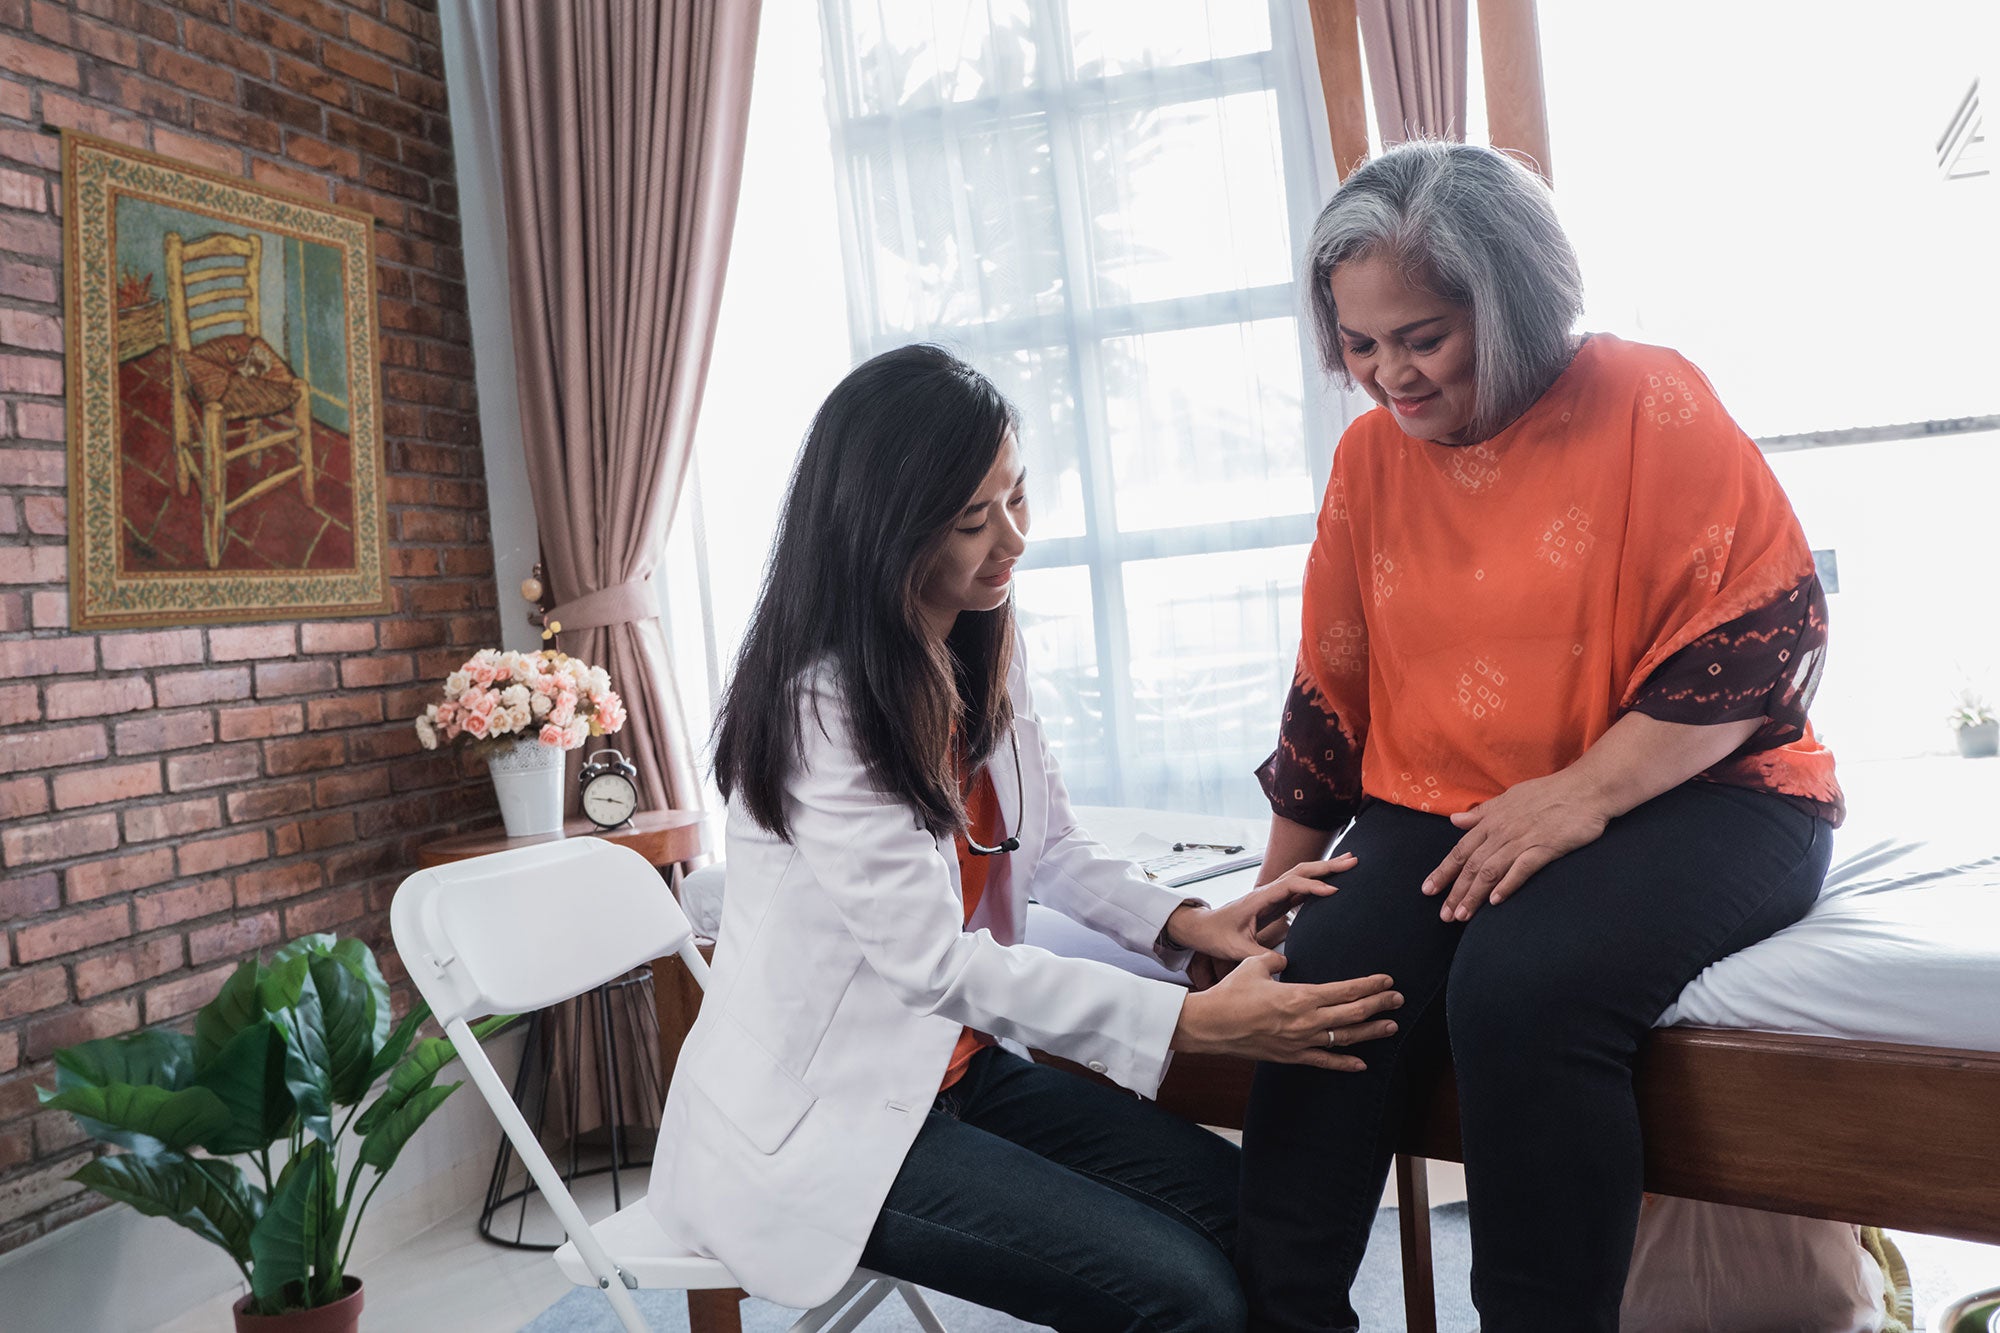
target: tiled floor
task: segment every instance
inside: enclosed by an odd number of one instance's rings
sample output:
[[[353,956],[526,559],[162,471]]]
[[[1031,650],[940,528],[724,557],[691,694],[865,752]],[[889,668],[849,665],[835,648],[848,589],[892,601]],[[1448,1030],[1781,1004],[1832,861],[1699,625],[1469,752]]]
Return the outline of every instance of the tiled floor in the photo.
[[[174,463],[168,349],[163,346],[120,365],[122,468],[120,478],[124,538],[121,567],[128,573],[208,569],[202,542],[202,507],[197,478],[183,495],[177,488]],[[252,500],[226,516],[218,569],[230,571],[348,569],[354,564],[351,442],[346,435],[315,421],[311,436],[316,474],[313,504],[307,505],[299,478]],[[235,459],[226,466],[226,496],[237,497],[264,478],[299,461],[292,444],[282,444]]]

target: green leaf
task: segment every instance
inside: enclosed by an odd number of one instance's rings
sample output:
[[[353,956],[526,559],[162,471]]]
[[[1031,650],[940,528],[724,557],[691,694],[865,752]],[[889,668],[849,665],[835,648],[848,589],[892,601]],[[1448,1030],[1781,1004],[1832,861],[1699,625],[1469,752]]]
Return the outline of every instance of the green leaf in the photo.
[[[428,1087],[414,1094],[364,1137],[359,1160],[385,1174],[392,1165],[409,1139],[424,1122],[463,1082],[455,1082],[441,1087]]]
[[[188,1035],[165,1030],[150,1030],[119,1037],[97,1039],[55,1052],[57,1091],[86,1086],[102,1087],[113,1084],[147,1085],[176,1090],[190,1085],[194,1067],[194,1041]]]
[[[101,1157],[86,1164],[68,1178],[107,1197],[130,1205],[145,1215],[166,1217],[221,1247],[241,1264],[252,1258],[251,1236],[264,1210],[264,1197],[230,1162],[191,1159],[174,1153],[149,1158],[124,1155]]]
[[[179,1152],[221,1130],[229,1123],[229,1112],[213,1092],[199,1086],[176,1091],[152,1085],[114,1084],[102,1087],[79,1086],[56,1094],[36,1089],[45,1108],[75,1113],[95,1136],[144,1154],[157,1154],[162,1148]],[[106,1132],[91,1128],[92,1121]]]
[[[202,1140],[202,1146],[215,1153],[249,1152],[267,1148],[275,1141],[288,1135],[297,1105],[285,1082],[286,1042],[278,1026],[269,1019],[262,1019],[238,1032],[197,1078],[198,1085],[212,1091],[230,1114],[225,1128]]]
[[[334,957],[314,957],[310,962],[310,974],[321,1005],[334,1105],[350,1106],[366,1094],[373,1051],[374,998],[364,982]]]
[[[401,1060],[421,1023],[431,1015],[431,1009],[425,1001],[418,1000],[405,1017],[394,1029],[385,1041],[378,1044],[369,1072],[370,1087]],[[378,1010],[377,1018],[379,1024],[383,1010]]]
[[[239,1031],[263,1018],[263,1011],[258,999],[258,965],[256,959],[246,959],[231,975],[216,996],[198,1012],[195,1025],[195,1061],[197,1070],[205,1068]]]
[[[457,1058],[457,1051],[449,1039],[427,1038],[417,1044],[393,1072],[385,1089],[363,1113],[356,1125],[357,1132],[366,1135],[381,1124],[415,1094],[430,1088],[439,1070]]]
[[[335,1135],[331,1120],[332,1079],[323,1014],[317,989],[310,975],[308,960],[302,957],[294,960],[300,975],[294,1004],[271,1011],[271,1018],[286,1038],[285,1079],[306,1130],[330,1146]],[[289,978],[281,984],[290,990]],[[288,976],[292,964],[285,965]]]
[[[373,952],[359,938],[342,938],[333,946],[330,956],[339,962],[365,984],[374,1000],[374,1029],[371,1051],[379,1051],[390,1036],[393,1024],[390,987],[382,975]]]
[[[469,1025],[474,1038],[482,1043],[491,1035],[520,1018],[520,1014],[492,1015],[480,1022]]]
[[[258,1000],[261,1007],[268,1014],[298,1006],[302,992],[308,981],[311,958],[302,954],[283,959],[274,959],[258,978]]]
[[[323,1238],[337,1212],[336,1182],[332,1160],[325,1142],[310,1141],[290,1164],[248,1239],[253,1260],[252,1289],[260,1313],[280,1313],[287,1286],[298,1284],[303,1295],[313,1263],[322,1252]]]
[[[273,954],[270,966],[276,967],[302,957],[309,962],[312,958],[330,956],[337,942],[337,938],[333,933],[321,932],[300,937],[287,943]]]

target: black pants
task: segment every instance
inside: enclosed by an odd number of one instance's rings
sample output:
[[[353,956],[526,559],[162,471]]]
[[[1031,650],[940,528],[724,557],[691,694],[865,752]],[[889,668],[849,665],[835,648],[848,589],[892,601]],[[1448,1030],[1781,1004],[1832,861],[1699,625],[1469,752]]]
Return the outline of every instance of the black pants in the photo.
[[[1236,1146],[1149,1103],[1050,1067],[1030,1063],[996,1046],[974,1056],[963,1079],[938,1097],[903,1164],[861,1257],[862,1266],[1069,1333],[1242,1333],[1245,1307],[1231,1263],[1240,1158]]]
[[[1340,846],[1360,858],[1333,895],[1308,901],[1292,928],[1284,981],[1304,983],[1386,972],[1406,999],[1395,1036],[1351,1048],[1369,1064],[1361,1074],[1272,1065],[1258,1067],[1248,1112],[1237,1254],[1254,1330],[1342,1330],[1359,1328],[1347,1294],[1362,1258],[1413,1079],[1449,1055],[1459,1090],[1474,1260],[1471,1287],[1485,1333],[1615,1330],[1642,1194],[1642,1148],[1631,1074],[1635,1051],[1655,1020],[1702,968],[1801,918],[1817,897],[1830,858],[1829,826],[1765,793],[1691,781],[1613,821],[1600,839],[1546,867],[1504,904],[1480,908],[1469,922],[1446,924],[1419,886],[1461,836],[1447,819],[1377,802],[1367,805]]]

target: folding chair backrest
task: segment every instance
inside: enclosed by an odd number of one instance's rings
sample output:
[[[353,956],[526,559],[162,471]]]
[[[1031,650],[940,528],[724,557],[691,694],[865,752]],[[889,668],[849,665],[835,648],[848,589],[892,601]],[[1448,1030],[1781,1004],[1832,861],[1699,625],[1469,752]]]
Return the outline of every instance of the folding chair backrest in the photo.
[[[393,938],[413,981],[442,1024],[492,1013],[522,1013],[544,1008],[587,991],[642,964],[670,953],[692,954],[691,927],[659,872],[638,853],[595,837],[583,837],[507,851],[422,870],[406,878],[390,908]]]

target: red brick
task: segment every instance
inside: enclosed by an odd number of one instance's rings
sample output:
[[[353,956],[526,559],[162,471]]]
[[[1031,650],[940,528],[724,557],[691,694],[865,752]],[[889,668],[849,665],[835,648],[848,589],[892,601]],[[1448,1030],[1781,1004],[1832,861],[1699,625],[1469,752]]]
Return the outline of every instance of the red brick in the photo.
[[[150,44],[142,51],[140,65],[146,74],[198,95],[221,101],[232,100],[236,90],[236,80],[231,72],[165,47]]]
[[[0,727],[13,726],[23,722],[39,720],[40,714],[36,687],[30,684],[0,686]]]
[[[248,790],[230,793],[226,799],[231,823],[246,823],[300,812],[312,807],[312,795],[310,783],[300,782],[262,785]]]
[[[64,967],[50,966],[23,972],[0,972],[0,1013],[13,1017],[44,1010],[69,1002],[69,989]]]
[[[352,843],[356,835],[355,819],[351,811],[340,811],[303,821],[299,824],[301,845],[306,849],[316,851]]]
[[[414,664],[409,656],[375,656],[349,659],[341,662],[340,673],[342,686],[349,689],[376,687],[407,682],[414,678]]]
[[[376,641],[376,626],[368,621],[341,621],[303,624],[300,628],[302,650],[306,653],[349,653],[365,651],[374,648]]]
[[[68,599],[66,593],[37,591],[32,594],[32,617],[35,629],[60,629],[68,627]]]
[[[9,820],[30,817],[45,813],[50,808],[46,781],[39,776],[0,781],[0,818]]]
[[[256,746],[247,744],[230,748],[217,747],[192,755],[172,757],[167,761],[169,790],[179,792],[253,781],[258,777],[258,758]]]
[[[323,0],[265,0],[268,8],[333,36],[345,36],[347,12],[327,4]]]
[[[386,649],[426,648],[442,644],[446,636],[446,626],[444,622],[432,620],[397,619],[383,622],[379,634],[381,646]]]
[[[47,729],[9,737],[0,745],[0,774],[95,761],[108,757],[104,729],[99,723],[61,728]]]
[[[289,658],[295,650],[295,631],[291,625],[261,625],[253,626],[209,629],[208,634],[210,660],[218,662],[268,658]]]
[[[58,810],[134,799],[159,793],[161,789],[160,765],[155,761],[60,772],[54,778],[54,800]]]
[[[135,897],[134,905],[137,928],[143,932],[229,910],[233,901],[230,883],[224,878]]]
[[[59,720],[131,712],[152,708],[154,701],[150,684],[142,677],[125,677],[117,679],[54,683],[46,687],[44,708],[48,719]]]
[[[418,48],[408,35],[355,13],[348,18],[348,37],[350,41],[388,59],[393,64],[412,67],[417,63]]]
[[[138,1005],[134,998],[109,1000],[87,1008],[79,1008],[37,1019],[28,1024],[24,1032],[25,1053],[30,1060],[46,1059],[59,1049],[89,1041],[133,1031],[139,1026]]]
[[[53,221],[30,216],[18,216],[9,219],[4,238],[7,248],[20,255],[53,260],[60,258],[62,241],[61,228]],[[45,108],[60,100],[54,93],[43,92],[43,101]],[[0,367],[0,387],[4,387],[5,379],[4,367]]]
[[[43,584],[67,582],[67,552],[65,547],[56,545],[0,547],[0,583],[17,584]]]
[[[213,999],[235,966],[229,964],[151,987],[144,993],[144,1021],[150,1025],[191,1013]]]
[[[0,295],[31,301],[53,303],[57,298],[54,272],[50,269],[20,261],[8,259],[0,261]],[[32,141],[39,143],[45,141],[45,136],[31,135]]]
[[[74,635],[57,638],[0,641],[0,679],[24,680],[58,674],[70,674],[94,671],[96,664],[96,640],[90,636]],[[63,550],[56,547],[30,549]]]
[[[62,487],[66,478],[66,457],[61,451],[9,448],[0,450],[0,485],[11,487]]]
[[[148,139],[148,122],[143,118],[111,111],[104,107],[46,90],[41,95],[42,114],[47,122],[58,127],[81,130],[136,147],[144,147]]]
[[[136,113],[153,122],[164,120],[177,125],[187,125],[189,117],[189,99],[185,93],[151,79],[103,64],[85,66],[85,93],[96,102]]]
[[[17,1068],[19,1063],[19,1044],[18,1033],[11,1031],[0,1033],[0,1073],[8,1073]]]
[[[316,804],[322,808],[345,806],[369,799],[384,798],[390,795],[390,784],[387,770],[377,769],[335,774],[319,778],[316,784]]]
[[[326,186],[331,178],[279,164],[263,158],[255,158],[252,163],[252,179],[259,184],[277,191],[314,200],[324,200],[328,194]],[[308,127],[317,132],[316,122]]]
[[[184,36],[187,48],[192,53],[230,65],[256,78],[268,79],[271,71],[271,54],[254,43],[242,39],[234,33],[190,17],[185,21]]]
[[[298,734],[305,729],[303,711],[297,703],[278,705],[256,706],[223,710],[218,714],[219,736],[222,741],[235,741]]]
[[[179,161],[209,168],[231,176],[243,175],[244,151],[239,147],[218,145],[208,140],[178,133],[163,126],[154,126],[154,151]]]
[[[244,35],[260,43],[308,60],[317,60],[319,56],[319,35],[312,30],[287,21],[254,6],[245,6],[239,11],[238,24]]]
[[[32,534],[48,536],[64,536],[67,530],[67,513],[66,502],[62,497],[49,495],[29,495],[22,498],[22,511],[27,528]]]
[[[37,35],[55,44],[86,52],[112,62],[130,67],[139,64],[138,42],[132,34],[106,24],[72,16],[66,9],[45,0],[35,0],[33,8],[33,26]]]
[[[298,823],[288,823],[275,826],[271,830],[272,855],[276,858],[282,859],[298,854],[304,847],[302,832]]]
[[[167,935],[79,961],[71,966],[77,999],[85,1000],[146,981],[183,967],[185,953],[180,935]]]
[[[178,713],[158,713],[117,723],[114,729],[115,746],[120,755],[155,753],[210,744],[215,739],[213,719],[207,712],[182,712]]]
[[[255,666],[255,696],[261,698],[331,691],[337,687],[336,664],[330,661],[306,661],[302,662],[262,662]]]
[[[265,744],[265,765],[268,772],[275,776],[336,767],[346,762],[346,746],[344,738],[337,736],[318,736],[303,739],[270,741]]]
[[[239,874],[235,880],[236,906],[240,909],[298,896],[321,887],[323,882],[322,869],[316,861],[293,862]]]
[[[329,894],[284,910],[285,934],[295,937],[329,929],[354,920],[367,910],[365,891],[357,887]]]
[[[44,923],[16,929],[14,940],[16,956],[21,962],[33,962],[68,954],[97,945],[128,937],[131,933],[131,909],[126,903],[116,903],[62,917]]]
[[[420,746],[412,726],[402,721],[381,728],[355,734],[349,737],[349,749],[351,761],[357,764],[420,754]]]
[[[13,874],[0,879],[0,921],[32,916],[56,909],[60,904],[57,873],[42,872],[33,875]],[[0,1005],[0,1016],[6,1013],[5,1007]]]
[[[73,859],[106,851],[118,846],[117,817],[109,812],[62,819],[25,827],[12,827],[0,832],[0,847],[9,866]]]
[[[202,662],[203,654],[201,631],[194,629],[103,635],[100,640],[100,650],[105,670],[121,670],[182,665]]]
[[[181,802],[128,809],[122,815],[125,839],[129,843],[145,842],[219,829],[222,821],[219,803],[215,797],[202,797]]]
[[[282,55],[275,58],[274,69],[277,82],[286,88],[343,110],[347,109],[352,99],[350,82],[316,65]]]
[[[179,874],[185,877],[211,874],[215,871],[260,860],[266,855],[268,846],[266,834],[260,829],[182,844],[178,850]]]
[[[383,61],[334,44],[328,44],[323,47],[322,58],[326,68],[392,92],[396,89],[396,75],[394,69]]]
[[[48,212],[48,194],[40,177],[0,167],[0,208],[37,213]],[[0,343],[19,346],[33,350],[60,350],[60,332],[56,333],[57,345],[53,348],[46,346],[45,335],[34,334],[34,324],[54,324],[51,318],[30,316],[26,312],[6,311],[15,318],[10,319],[0,316]],[[26,332],[27,337],[16,336],[17,329]]]
[[[7,71],[37,82],[53,83],[74,89],[81,86],[79,63],[75,54],[12,36],[0,34],[0,71]]]
[[[313,731],[352,727],[383,722],[382,697],[375,695],[346,695],[327,699],[310,701],[306,706],[308,726]]]
[[[0,308],[0,343],[28,350],[60,353],[64,349],[63,328],[57,317],[14,308]],[[18,198],[21,188],[14,182],[24,182],[33,186],[35,200],[41,199],[41,180],[0,168],[0,197],[0,202],[9,207],[41,211],[39,203],[29,204]]]
[[[188,932],[187,939],[188,957],[190,965],[201,966],[221,958],[240,958],[282,941],[284,937],[277,910],[236,918]]]
[[[157,705],[162,708],[186,706],[219,701],[248,699],[251,692],[251,676],[248,668],[178,672],[154,676],[154,683]]]
[[[9,1173],[32,1158],[33,1150],[29,1135],[25,1129],[14,1129],[0,1136],[0,1173]],[[18,1063],[18,1040],[15,1045],[9,1048],[9,1053]],[[9,1037],[17,1036],[10,1032]],[[10,1070],[13,1065],[6,1065]]]
[[[275,152],[281,148],[283,130],[278,123],[263,117],[248,114],[238,108],[205,101],[197,101],[192,108],[192,127],[196,132],[243,144],[258,151]]]
[[[287,133],[284,150],[288,156],[312,169],[337,175],[350,179],[358,179],[361,173],[361,161],[359,155],[350,149],[333,145],[315,137],[294,133]]]
[[[66,901],[74,904],[151,886],[175,878],[173,849],[164,847],[108,859],[93,861],[70,867],[65,873]]]
[[[63,409],[58,405],[21,401],[14,404],[15,432],[21,439],[62,441],[68,431]]]

